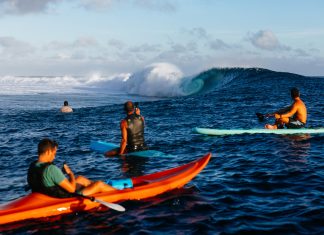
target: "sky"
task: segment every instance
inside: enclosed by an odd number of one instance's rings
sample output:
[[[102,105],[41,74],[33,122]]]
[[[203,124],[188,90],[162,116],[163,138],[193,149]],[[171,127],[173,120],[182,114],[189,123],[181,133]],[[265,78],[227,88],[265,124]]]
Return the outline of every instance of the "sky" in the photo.
[[[187,75],[193,75],[214,67],[255,67],[314,76],[324,76],[324,19],[323,15],[324,1],[319,0],[170,0],[0,0],[0,76],[54,76],[71,75],[80,76],[96,73],[111,75],[121,73],[133,73],[151,64],[164,62],[173,64]]]

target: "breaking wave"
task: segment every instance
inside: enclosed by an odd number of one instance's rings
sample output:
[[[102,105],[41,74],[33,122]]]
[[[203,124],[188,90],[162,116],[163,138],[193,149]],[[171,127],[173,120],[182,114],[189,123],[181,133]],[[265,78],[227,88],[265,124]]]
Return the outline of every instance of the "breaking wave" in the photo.
[[[109,76],[104,76],[100,74],[96,74],[86,77],[75,77],[71,76],[53,77],[20,77],[8,76],[0,77],[0,82],[1,88],[0,94],[26,94],[49,93],[69,93],[92,92],[99,92],[115,94],[125,94],[156,97],[166,97],[185,96],[200,93],[204,93],[215,90],[224,88],[234,80],[242,79],[247,80],[253,80],[253,78],[260,78],[266,76],[268,77],[280,74],[269,70],[252,68],[214,68],[203,72],[194,76],[186,77],[180,69],[173,64],[165,63],[156,63],[150,65],[135,73],[125,73]]]

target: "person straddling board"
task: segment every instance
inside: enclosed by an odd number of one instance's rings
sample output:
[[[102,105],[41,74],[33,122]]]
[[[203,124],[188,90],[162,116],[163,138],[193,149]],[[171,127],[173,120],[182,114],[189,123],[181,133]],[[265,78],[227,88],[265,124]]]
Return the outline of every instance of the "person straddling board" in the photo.
[[[63,165],[64,170],[69,177],[69,179],[65,177],[65,176],[61,169],[54,165],[53,162],[55,158],[58,145],[55,141],[45,138],[40,141],[38,145],[38,160],[31,163],[28,170],[28,174],[27,178],[28,184],[32,191],[45,194],[49,196],[60,198],[64,198],[73,197],[75,193],[85,195],[90,195],[95,193],[112,191],[117,190],[101,181],[96,181],[94,182],[82,176],[75,177],[72,171],[67,164]]]
[[[145,143],[144,134],[144,117],[140,115],[140,109],[134,106],[133,102],[127,101],[124,105],[124,110],[127,115],[120,123],[120,127],[122,139],[121,138],[120,148],[114,149],[105,153],[105,156],[111,156],[120,155],[131,152],[147,150],[148,148]]]
[[[73,112],[73,109],[69,106],[68,101],[64,101],[64,105],[61,107],[60,111],[63,113],[68,113]]]
[[[268,117],[270,116],[274,116],[276,120],[274,124],[273,125],[267,124],[266,123],[265,128],[270,129],[276,129],[283,128],[285,124],[286,128],[293,129],[304,128],[306,124],[307,118],[307,110],[306,106],[300,97],[300,93],[298,89],[296,88],[292,88],[291,91],[291,98],[293,99],[293,103],[291,106],[279,110],[274,113],[270,114],[268,114],[264,115]]]

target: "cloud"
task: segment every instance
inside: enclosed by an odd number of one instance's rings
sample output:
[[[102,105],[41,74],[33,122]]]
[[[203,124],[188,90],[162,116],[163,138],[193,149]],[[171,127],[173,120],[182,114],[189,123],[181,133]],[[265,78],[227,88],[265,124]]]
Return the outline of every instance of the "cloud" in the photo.
[[[99,45],[99,44],[96,39],[95,39],[91,37],[82,37],[78,39],[72,44],[76,47],[95,47]]]
[[[174,12],[177,10],[177,6],[174,3],[174,1],[162,0],[153,0],[155,1],[149,0],[134,0],[133,3],[134,5],[145,8],[155,10],[169,12]]]
[[[0,53],[1,57],[13,57],[18,56],[16,57],[26,56],[31,54],[34,52],[35,48],[29,44],[25,42],[14,39],[16,38],[10,37],[0,37]]]
[[[162,0],[122,0],[124,1],[118,0],[82,0],[82,1],[79,5],[89,10],[96,10],[101,11],[106,10],[114,6],[115,5],[122,3],[127,3],[141,8],[145,8],[151,10],[167,12],[172,12],[176,11],[177,7],[176,6],[172,1]]]
[[[191,36],[193,36],[199,39],[207,39],[211,37],[207,34],[207,33],[205,29],[201,27],[197,27],[193,28],[189,30],[183,30],[183,31]]]
[[[219,50],[231,48],[231,46],[227,44],[223,41],[219,39],[214,39],[216,40],[211,40],[209,43],[210,48],[214,50]]]
[[[302,49],[295,49],[294,51],[298,57],[307,57],[311,55],[304,50]]]
[[[0,12],[2,12],[5,14],[26,14],[33,13],[46,12],[51,5],[54,5],[64,0],[0,0]]]
[[[281,44],[273,32],[268,30],[261,30],[255,33],[249,33],[248,36],[248,41],[249,41],[256,47],[264,50],[268,50],[271,51],[281,49],[286,50],[290,50],[291,48],[287,46]]]
[[[54,50],[64,50],[69,49],[67,50],[79,49],[77,48],[83,49],[96,48],[100,46],[97,40],[91,37],[80,37],[72,42],[68,42],[54,41],[50,42],[46,47],[45,45],[45,49],[49,50],[53,49]]]
[[[83,7],[87,9],[94,10],[104,10],[110,8],[111,8],[114,3],[119,2],[115,0],[82,0],[80,4]]]
[[[161,46],[159,45],[153,45],[145,43],[146,44],[144,44],[137,46],[129,48],[129,51],[132,53],[150,53],[159,51]]]
[[[185,44],[179,43],[173,43],[169,46],[171,46],[170,52],[174,53],[175,54],[191,54],[197,52],[198,44],[194,42],[189,42]]]
[[[122,0],[61,0],[0,0],[0,14],[8,14],[23,15],[35,13],[46,13],[49,9],[53,9],[61,3],[70,3],[88,10],[103,11],[109,9],[113,6],[119,4],[130,4],[138,7],[156,11],[171,12],[176,11],[177,7],[172,1],[162,0]]]
[[[108,45],[119,50],[123,50],[121,49],[125,48],[125,43],[123,41],[116,39],[111,39],[108,41]]]

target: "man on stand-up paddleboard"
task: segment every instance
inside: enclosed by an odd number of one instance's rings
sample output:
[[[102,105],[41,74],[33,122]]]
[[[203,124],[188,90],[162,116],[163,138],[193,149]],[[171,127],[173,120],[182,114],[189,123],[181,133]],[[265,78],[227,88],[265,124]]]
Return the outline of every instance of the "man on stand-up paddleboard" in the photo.
[[[286,108],[279,110],[272,114],[267,114],[264,116],[274,116],[276,120],[274,124],[274,125],[267,124],[266,123],[265,128],[270,129],[274,129],[283,128],[284,124],[288,129],[293,129],[304,128],[306,124],[307,118],[307,109],[304,103],[300,98],[300,93],[298,89],[296,88],[292,88],[291,91],[291,97],[294,101],[292,105]]]
[[[147,150],[148,148],[145,143],[144,136],[144,117],[140,115],[140,111],[138,107],[134,107],[133,102],[127,101],[124,105],[124,111],[126,112],[127,116],[120,122],[120,126],[122,139],[120,144],[120,148],[109,151],[105,153],[105,156],[114,156],[118,154],[120,155],[131,152]]]
[[[58,145],[56,142],[50,139],[42,139],[38,145],[38,160],[31,163],[28,172],[28,178],[27,176],[28,183],[33,192],[37,192],[45,194],[49,196],[60,198],[74,197],[75,193],[85,195],[90,195],[96,193],[117,190],[112,187],[100,181],[93,182],[86,178],[82,176],[75,177],[72,171],[67,164],[64,164],[64,170],[69,177],[69,179],[67,179],[61,169],[54,165],[53,162],[55,158]]]

